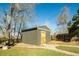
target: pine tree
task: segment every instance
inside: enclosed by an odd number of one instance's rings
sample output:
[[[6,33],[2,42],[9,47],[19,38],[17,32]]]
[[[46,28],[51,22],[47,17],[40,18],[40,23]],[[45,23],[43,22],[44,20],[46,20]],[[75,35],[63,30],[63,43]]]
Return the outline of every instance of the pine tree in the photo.
[[[72,21],[68,23],[68,26],[69,34],[71,34],[71,36],[76,36],[74,35],[79,36],[79,9],[78,7],[77,13],[73,16]]]

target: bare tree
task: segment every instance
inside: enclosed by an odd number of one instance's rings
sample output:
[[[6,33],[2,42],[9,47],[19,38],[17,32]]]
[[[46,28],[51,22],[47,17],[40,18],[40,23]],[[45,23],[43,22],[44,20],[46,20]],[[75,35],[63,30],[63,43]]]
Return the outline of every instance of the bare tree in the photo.
[[[67,32],[67,28],[68,16],[69,18],[68,13],[68,8],[66,7],[64,7],[62,11],[60,13],[57,20],[58,21],[58,25],[57,23],[59,29],[58,29],[60,33],[62,33]]]
[[[2,32],[5,38],[8,38],[7,31],[7,11],[2,9],[0,9],[1,13],[0,18],[2,19],[0,20],[2,25],[0,25],[1,27]]]
[[[26,25],[28,21],[29,23],[32,19],[33,20],[35,13],[34,15],[34,10],[35,4],[29,3],[14,3],[16,4],[11,4],[11,21],[13,17],[14,19],[14,32],[18,31],[18,33],[20,33],[23,26],[21,25]],[[11,24],[12,20],[11,22],[10,20],[10,26]],[[10,28],[10,33],[11,31],[11,26]],[[19,27],[19,29],[16,30],[16,28],[18,28]],[[19,34],[18,35],[19,37]],[[19,26],[18,26],[18,25],[19,25]]]

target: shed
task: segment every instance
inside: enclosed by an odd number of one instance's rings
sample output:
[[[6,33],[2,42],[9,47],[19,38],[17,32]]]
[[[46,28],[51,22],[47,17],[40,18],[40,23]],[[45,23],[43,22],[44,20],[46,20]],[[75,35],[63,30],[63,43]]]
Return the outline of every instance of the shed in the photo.
[[[22,30],[22,36],[23,34],[22,38],[22,42],[26,43],[31,44],[39,45],[49,43],[47,42],[51,41],[50,29],[46,26],[38,26],[40,27],[29,28],[31,29]]]

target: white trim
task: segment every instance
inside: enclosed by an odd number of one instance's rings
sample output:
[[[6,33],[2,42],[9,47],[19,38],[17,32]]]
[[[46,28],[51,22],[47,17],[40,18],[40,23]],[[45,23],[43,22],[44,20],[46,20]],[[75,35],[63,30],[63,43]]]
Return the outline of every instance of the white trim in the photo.
[[[38,29],[46,31],[51,31],[46,29],[41,28],[36,28]]]

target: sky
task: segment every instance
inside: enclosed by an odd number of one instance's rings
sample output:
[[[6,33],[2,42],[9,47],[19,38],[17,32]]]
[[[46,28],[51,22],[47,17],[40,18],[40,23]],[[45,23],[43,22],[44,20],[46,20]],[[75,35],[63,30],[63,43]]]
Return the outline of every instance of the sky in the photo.
[[[34,11],[37,17],[36,23],[35,24],[39,26],[46,25],[53,31],[56,31],[57,25],[57,18],[60,14],[61,13],[63,8],[66,7],[68,8],[68,13],[70,18],[71,16],[71,18],[68,19],[71,20],[72,17],[72,15],[76,14],[76,10],[79,8],[79,4],[75,3],[39,3],[41,4],[36,4],[35,9],[34,7]],[[9,9],[10,5],[9,3],[0,3],[0,9],[7,10]]]
[[[38,17],[40,23],[38,23],[42,25],[46,23],[50,28],[51,29],[53,30],[51,31],[56,31],[57,27],[57,18],[60,14],[61,13],[63,8],[66,7],[68,8],[68,11],[69,17],[75,14],[77,9],[78,7],[79,9],[79,4],[70,4],[62,3],[64,4],[60,3],[59,4],[57,3],[58,4],[54,3],[50,3],[52,4],[48,3],[46,4],[45,2],[45,4],[41,4],[37,5],[36,9],[36,13]],[[69,20],[71,19],[70,17]]]

